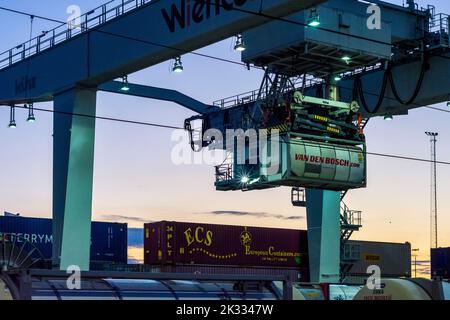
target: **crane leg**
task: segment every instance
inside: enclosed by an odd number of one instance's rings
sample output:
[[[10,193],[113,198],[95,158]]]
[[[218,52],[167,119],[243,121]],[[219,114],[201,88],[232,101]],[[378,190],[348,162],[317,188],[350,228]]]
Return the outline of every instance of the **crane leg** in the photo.
[[[340,259],[340,192],[324,190],[306,189],[307,213],[307,220],[310,274],[310,281],[314,283],[339,283]]]
[[[73,265],[77,266],[82,270],[89,270],[91,233],[92,198],[94,153],[95,125],[95,118],[75,115],[79,114],[95,116],[96,110],[96,89],[73,89],[55,97],[54,104],[53,165],[53,266],[64,270]]]

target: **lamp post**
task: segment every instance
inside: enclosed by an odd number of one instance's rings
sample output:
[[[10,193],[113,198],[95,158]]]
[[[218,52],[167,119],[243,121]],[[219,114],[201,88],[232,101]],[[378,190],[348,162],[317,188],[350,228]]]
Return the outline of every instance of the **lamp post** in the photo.
[[[424,133],[430,137],[431,149],[432,172],[431,173],[431,190],[430,209],[430,213],[431,217],[430,218],[430,228],[431,230],[430,234],[431,240],[431,248],[438,248],[438,224],[437,193],[437,179],[436,156],[436,145],[438,133],[436,132],[428,132],[428,131]]]
[[[414,278],[417,278],[417,254],[415,254],[413,255],[414,259]],[[417,249],[412,249],[412,252],[419,252],[419,248],[415,248]]]

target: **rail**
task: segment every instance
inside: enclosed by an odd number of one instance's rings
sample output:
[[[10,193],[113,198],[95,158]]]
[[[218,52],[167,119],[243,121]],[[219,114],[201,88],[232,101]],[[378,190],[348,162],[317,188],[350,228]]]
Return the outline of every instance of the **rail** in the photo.
[[[449,47],[450,45],[450,34],[449,30],[450,22],[450,16],[447,14],[440,13],[432,16],[430,20],[430,32],[437,34],[439,38],[439,45],[445,47]]]
[[[341,202],[342,220],[344,227],[361,227],[362,225],[362,211],[354,210],[350,210],[344,202]]]
[[[263,88],[250,91],[236,95],[214,101],[213,105],[222,109],[228,109],[236,106],[261,100],[265,99],[271,91],[270,88],[267,88]],[[321,79],[311,76],[306,78],[304,84],[302,77],[298,77],[295,81],[292,82],[292,85],[287,87],[283,92],[283,93],[294,90],[301,90],[310,88],[324,83],[325,82]],[[340,74],[341,79],[351,78],[357,75],[372,72],[378,71],[379,69],[383,68],[383,64],[378,62],[378,63],[368,66],[357,68],[354,70],[350,71]]]
[[[304,188],[295,187],[291,189],[291,202],[294,206],[301,207],[306,207],[306,192]]]
[[[64,42],[88,31],[122,15],[138,8],[152,1],[153,0],[112,0],[90,11],[79,17],[62,24],[55,28],[48,31],[43,31],[42,34],[13,48],[1,53],[0,54],[0,70],[11,66],[29,57],[33,56],[58,44]]]
[[[270,88],[271,87],[267,88],[263,88],[254,90],[229,97],[218,100],[213,102],[213,105],[222,109],[228,109],[242,104],[254,102],[260,100],[265,99],[271,91]],[[306,79],[304,86],[303,83],[303,79],[298,79],[292,83],[292,86],[285,89],[284,92],[290,91],[294,88],[295,89],[308,88],[321,83],[322,80],[312,77]]]
[[[449,29],[449,25],[450,17],[448,14],[440,13],[432,16],[430,20],[430,31],[435,32],[447,33],[448,35]]]
[[[233,165],[231,164],[226,163],[215,167],[216,172],[215,174],[216,178],[216,182],[220,182],[229,181],[233,179]]]

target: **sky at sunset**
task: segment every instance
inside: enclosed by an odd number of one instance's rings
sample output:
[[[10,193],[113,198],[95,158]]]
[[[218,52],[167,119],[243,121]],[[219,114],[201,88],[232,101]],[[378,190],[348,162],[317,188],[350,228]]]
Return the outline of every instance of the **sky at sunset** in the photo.
[[[207,165],[174,165],[171,160],[171,152],[176,143],[170,140],[174,130],[98,120],[96,133],[94,183],[93,218],[97,220],[127,222],[133,227],[141,227],[145,221],[169,220],[301,229],[306,229],[305,209],[292,207],[290,200],[290,187],[248,192],[219,192],[214,190],[214,168]],[[418,260],[429,260],[430,163],[371,156],[368,157],[368,188],[348,192],[345,201],[350,208],[363,211],[363,229],[352,238],[393,242],[411,242],[413,248],[420,248]],[[9,108],[0,106],[0,143],[2,163],[0,167],[0,210],[20,213],[25,216],[51,217],[52,201],[52,114],[36,112],[37,121],[32,125],[25,122],[27,114],[22,110],[16,110],[17,130],[8,130]],[[206,103],[258,88],[263,73],[254,70],[248,71],[240,66],[185,54],[182,59],[186,71],[181,74],[174,74],[169,71],[169,61],[129,76],[130,82],[178,90]],[[378,118],[370,121],[366,131],[368,152],[394,154],[428,159],[430,155],[429,138],[425,136],[424,131],[438,131],[438,160],[450,162],[450,114],[423,108],[411,111],[408,116],[396,117],[391,123]],[[98,93],[97,114],[101,116],[181,126],[185,119],[195,114],[172,103],[104,93]],[[72,4],[78,4],[84,12],[103,3],[103,0],[2,0],[2,6],[62,20],[67,19],[66,8]],[[450,165],[438,165],[439,240],[440,246],[450,246]],[[0,11],[0,52],[29,39],[29,18]],[[211,55],[239,61],[239,55],[232,50],[232,38],[198,51]],[[419,1],[420,5],[434,4],[439,12],[450,13],[450,2],[446,0]],[[34,26],[34,36],[56,25],[51,23],[37,20]],[[43,102],[35,107],[51,109],[53,104]],[[450,111],[445,103],[436,106]],[[401,5],[401,0],[389,1]],[[286,219],[293,216],[298,219]]]

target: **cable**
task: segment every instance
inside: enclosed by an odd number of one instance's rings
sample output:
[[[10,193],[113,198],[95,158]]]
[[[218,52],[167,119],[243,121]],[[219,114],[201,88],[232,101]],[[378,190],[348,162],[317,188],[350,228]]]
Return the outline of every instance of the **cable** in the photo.
[[[30,31],[29,40],[30,44],[32,40],[33,30],[34,18],[35,18],[34,16],[30,16]]]
[[[291,20],[286,18],[269,15],[262,12],[262,5],[259,12],[256,12],[235,7],[234,5],[231,9],[226,7],[221,3],[214,2],[209,2],[209,5],[213,6],[217,6],[222,8],[226,10],[231,10],[253,15],[259,16],[264,18],[278,21],[305,27],[310,27],[308,24],[297,21]],[[366,37],[350,34],[345,33],[343,32],[318,26],[313,28],[315,29],[349,37],[361,40],[365,40],[379,44],[387,45],[391,47],[392,43],[385,42],[380,40],[371,39]],[[208,5],[208,1],[207,3],[206,0],[196,0],[202,3]]]
[[[309,27],[308,24],[297,21],[291,20],[286,18],[273,16],[263,13],[261,9],[257,12],[252,11],[239,8],[232,6],[231,10],[253,15],[273,20],[301,26],[305,27]],[[322,27],[315,27],[315,29],[331,33],[366,41],[373,42],[373,43],[386,45],[391,47],[392,43],[382,41],[352,34],[350,34],[335,30]],[[226,7],[221,3],[213,2],[206,2],[206,0],[196,0],[204,4],[213,6],[217,6],[230,11],[230,8]],[[27,13],[23,11],[15,10],[3,7],[0,7],[3,10],[12,12],[23,15],[32,16],[32,14]],[[37,18],[59,23],[63,24],[67,24],[67,22],[63,22],[55,19],[48,18],[41,16],[33,15]]]
[[[391,69],[389,67],[384,73],[383,80],[380,93],[378,96],[378,100],[373,110],[370,110],[368,106],[365,98],[363,89],[362,84],[361,77],[357,76],[354,81],[354,89],[357,94],[357,96],[353,92],[354,99],[355,101],[358,96],[360,100],[363,107],[366,111],[366,112],[370,114],[374,114],[378,112],[384,100],[389,77],[391,73]]]
[[[147,44],[151,45],[165,48],[178,51],[184,54],[190,54],[210,59],[234,64],[246,67],[248,67],[248,64],[227,59],[213,56],[193,51],[189,51],[178,48],[149,41],[137,38],[110,32],[93,29],[91,29],[90,32],[96,32],[125,39]],[[60,21],[53,19],[47,18],[40,16],[33,15],[22,11],[12,10],[2,7],[0,7],[0,10],[5,10],[17,13],[28,16],[32,16],[37,18],[60,23],[62,26],[68,23]],[[264,70],[262,67],[252,66],[255,69]],[[0,53],[3,54],[9,51],[9,50]]]
[[[450,113],[450,110],[441,109],[436,107],[427,106],[423,106],[423,107],[438,111],[444,112],[446,113]]]
[[[410,104],[419,108],[426,108],[441,112],[450,113],[450,110],[447,110],[435,107],[417,104],[418,103],[412,103]],[[366,91],[362,91],[365,93],[363,94],[379,97],[380,95],[376,93]],[[355,90],[344,86],[339,86],[340,89],[348,90],[353,92]],[[397,99],[385,96],[384,99],[393,101],[397,102]],[[354,97],[353,100],[355,100]]]
[[[400,104],[404,105],[408,105],[413,103],[417,97],[422,87],[423,81],[427,70],[429,70],[428,59],[426,52],[423,58],[421,70],[417,84],[411,97],[407,100],[406,101],[402,100],[396,88],[392,73],[391,71],[389,74],[389,78],[390,86],[395,97]]]
[[[367,154],[376,156],[393,158],[398,159],[408,160],[424,162],[430,163],[434,163],[434,161],[432,160],[425,159],[412,157],[402,156],[387,154],[376,153],[370,152],[366,152]],[[450,165],[450,162],[440,161],[436,161],[436,164],[449,165]]]
[[[384,99],[395,100],[395,99],[387,97],[380,98],[381,94],[376,94],[363,91],[362,85],[358,85],[357,90],[361,98],[362,105],[368,113],[376,113],[381,105],[380,101]],[[208,55],[195,52],[188,52],[184,50],[177,48],[156,43],[144,40],[103,31],[95,30],[91,30],[98,32],[139,42],[146,43],[151,45],[158,46],[180,51],[191,54],[207,58],[239,65],[248,67],[248,65],[243,63],[238,62],[231,60]],[[366,94],[378,96],[379,100],[374,110],[370,111],[364,98],[362,94]],[[53,22],[57,22],[62,24],[66,24],[66,23],[54,19],[48,18],[42,16],[34,15],[21,11],[0,7],[0,9],[24,15],[29,16],[33,16],[40,19],[48,20]],[[414,103],[409,103],[420,107],[425,107],[434,110],[439,111],[446,112],[450,113],[450,111],[445,110],[433,107],[419,105]],[[418,85],[422,83],[423,79],[423,75],[422,74],[425,69],[425,65],[424,63]],[[414,100],[415,99],[417,87],[413,96]],[[398,94],[396,96],[397,100],[401,100]],[[252,66],[252,68],[263,69],[263,68]],[[341,88],[350,90],[351,89],[339,86]],[[382,89],[385,87],[384,80],[383,82]],[[299,24],[301,23],[293,21],[289,21]],[[394,85],[393,91],[396,91]],[[448,58],[443,56],[442,56],[442,58]],[[252,13],[251,11],[246,13]],[[271,18],[277,18],[276,16]],[[244,12],[247,10],[243,10]],[[383,94],[384,90],[382,90]],[[392,76],[388,77],[391,78]]]
[[[169,46],[165,46],[160,44],[122,35],[96,30],[92,30],[94,31],[107,34],[114,36],[123,38],[134,41],[145,43],[156,46],[165,47],[171,49],[176,50],[206,58],[213,59],[219,61],[226,62],[239,65],[248,67],[248,65],[246,64],[227,59],[212,56],[195,52],[187,52],[178,48],[173,47]],[[59,23],[66,24],[65,22],[60,21],[53,19],[37,15],[33,15],[25,12],[6,8],[1,6],[0,9],[24,15],[29,16],[33,16],[37,18]],[[371,111],[367,105],[364,97],[361,98],[361,103],[368,113],[375,113],[380,108],[375,108]],[[361,88],[357,88],[360,95],[363,94],[375,95],[379,97],[376,107],[380,103],[380,94],[376,94],[368,92],[365,92],[361,85]],[[410,103],[419,107],[424,107],[429,108],[433,110],[445,112],[450,112],[442,109],[426,106],[419,105],[414,103]],[[264,68],[254,66],[250,66],[255,69],[260,69],[264,70]],[[387,97],[383,98],[394,101],[395,99]],[[450,59],[450,58],[443,56],[439,57]],[[347,88],[339,86],[340,88],[349,89]],[[397,93],[397,98],[401,98],[398,95]],[[383,84],[382,88],[384,88],[384,80]],[[423,81],[419,81],[420,84]]]
[[[57,23],[62,24],[66,24],[66,22],[61,22],[61,21],[50,18],[37,15],[33,14],[25,13],[27,12],[12,9],[4,7],[0,7],[0,10],[8,11],[14,13],[27,16],[30,17],[38,18],[39,19]]]
[[[165,48],[178,51],[184,54],[190,54],[206,58],[223,62],[231,63],[237,65],[247,67],[249,66],[245,63],[235,61],[219,57],[217,57],[193,51],[188,51],[174,47],[153,42],[128,36],[120,35],[120,34],[97,30],[92,30],[92,31],[124,39],[138,42],[151,45]],[[263,70],[265,69],[261,67],[253,66],[251,67],[255,69]]]
[[[397,159],[415,161],[430,163],[434,163],[434,161],[432,160],[414,157],[409,156],[405,156],[388,154],[363,151],[364,154],[369,155]],[[282,143],[290,145],[303,145],[300,143],[295,142],[291,141],[287,141],[283,139]],[[437,164],[446,165],[450,165],[450,162],[444,161],[436,161]],[[331,146],[329,149],[333,149]]]
[[[180,130],[185,130],[185,128],[162,124],[144,122],[128,120],[121,119],[108,117],[105,117],[83,114],[67,112],[45,109],[38,108],[34,108],[35,111],[40,111],[44,112],[61,114],[66,115],[83,117],[92,118],[100,120],[112,121],[117,122],[137,125],[141,125],[155,127],[160,128]],[[375,156],[406,160],[424,162],[431,163],[435,162],[430,160],[420,158],[388,154],[381,153],[367,152],[366,150],[365,154]],[[440,161],[436,161],[436,164],[445,165],[450,165],[450,162]],[[298,145],[298,143],[290,141],[282,141],[282,143],[294,145]],[[23,109],[29,109],[24,106],[16,106],[16,108]],[[8,105],[3,107],[9,107]]]
[[[64,115],[84,117],[88,118],[92,118],[100,120],[112,121],[130,124],[141,125],[162,128],[180,130],[186,130],[182,127],[180,127],[162,124],[144,122],[115,118],[98,116],[85,114],[75,113],[60,111],[45,109],[38,108],[34,107],[34,111],[40,111],[50,113],[62,114]],[[15,108],[23,109],[28,110],[28,108],[24,106],[15,106]],[[8,105],[3,107],[9,107]]]

